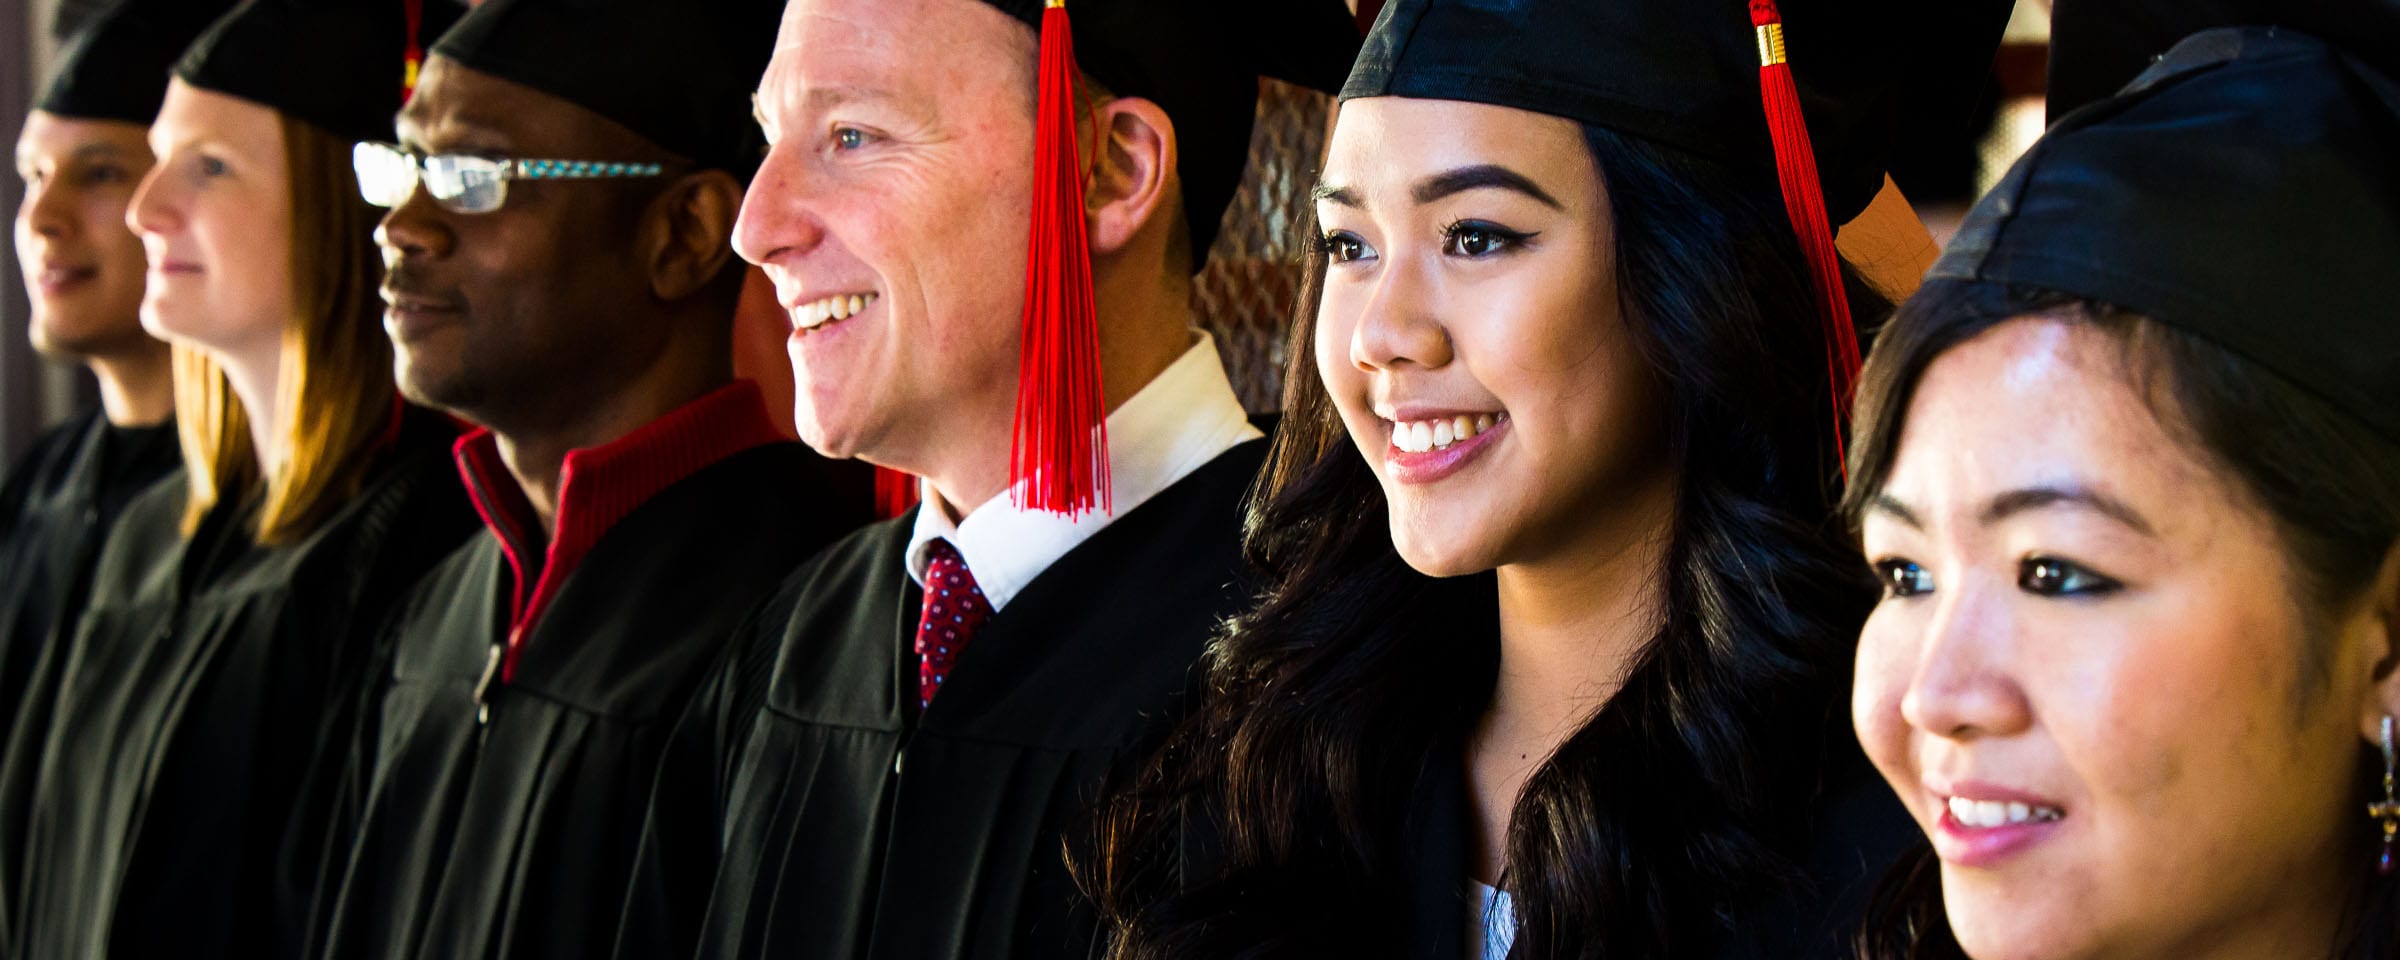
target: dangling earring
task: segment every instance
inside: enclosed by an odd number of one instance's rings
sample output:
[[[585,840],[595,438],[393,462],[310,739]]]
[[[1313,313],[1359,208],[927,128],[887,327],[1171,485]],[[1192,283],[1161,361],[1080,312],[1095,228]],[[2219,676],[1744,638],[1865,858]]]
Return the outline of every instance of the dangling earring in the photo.
[[[2383,783],[2384,798],[2381,802],[2369,804],[2368,811],[2370,817],[2382,821],[2382,847],[2378,865],[2379,874],[2388,876],[2395,871],[2395,839],[2400,836],[2400,796],[2395,796],[2395,775],[2400,772],[2400,752],[2395,749],[2395,718],[2386,714],[2381,725],[2381,747],[2384,764]]]

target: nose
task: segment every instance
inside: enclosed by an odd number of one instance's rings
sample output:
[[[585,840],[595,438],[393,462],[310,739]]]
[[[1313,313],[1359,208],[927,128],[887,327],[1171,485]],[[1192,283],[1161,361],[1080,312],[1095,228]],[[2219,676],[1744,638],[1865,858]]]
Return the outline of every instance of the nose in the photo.
[[[734,231],[734,249],[751,264],[765,266],[808,252],[822,243],[827,233],[815,211],[814,181],[805,151],[787,141],[771,147],[745,194]]]
[[[1430,369],[1441,368],[1454,358],[1449,334],[1437,317],[1439,294],[1425,271],[1408,256],[1387,256],[1369,281],[1372,286],[1364,300],[1351,343],[1351,361],[1362,370],[1371,372],[1409,366]]]
[[[1899,708],[1910,727],[1931,735],[1952,740],[2007,736],[2027,730],[2034,720],[2031,704],[2013,672],[2019,643],[2015,622],[2002,599],[1968,587],[1940,595],[1931,617],[1924,624],[1916,665]]]
[[[412,189],[402,203],[387,212],[376,228],[374,239],[384,253],[387,264],[405,258],[445,258],[455,249],[455,235],[446,216],[421,185]]]
[[[19,221],[27,235],[55,239],[67,236],[75,228],[75,219],[69,212],[70,205],[64,191],[57,189],[53,180],[39,183],[29,183],[19,209]]]
[[[161,237],[170,235],[182,228],[183,220],[178,204],[180,199],[169,175],[169,166],[162,161],[143,177],[127,207],[126,224],[136,233],[146,237]]]

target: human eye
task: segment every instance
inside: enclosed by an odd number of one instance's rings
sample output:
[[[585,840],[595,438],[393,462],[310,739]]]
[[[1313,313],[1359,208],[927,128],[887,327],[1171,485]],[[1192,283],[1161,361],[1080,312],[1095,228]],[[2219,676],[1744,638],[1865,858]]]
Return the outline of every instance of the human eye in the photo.
[[[1894,557],[1876,561],[1873,566],[1886,598],[1907,598],[1931,593],[1934,586],[1930,573],[1917,563],[1903,558]]]
[[[1351,262],[1371,257],[1373,252],[1356,233],[1336,230],[1324,233],[1315,240],[1313,245],[1317,254],[1327,258],[1329,262],[1337,264]]]
[[[1444,254],[1472,259],[1480,259],[1498,255],[1513,249],[1531,239],[1534,235],[1485,221],[1461,220],[1446,226],[1442,232]]]
[[[832,129],[831,137],[834,150],[843,152],[859,150],[878,142],[881,138],[870,132],[858,127],[845,125],[837,125]]]
[[[2017,582],[2020,589],[2037,595],[2051,597],[2098,596],[2122,590],[2122,583],[2075,562],[2051,556],[2036,555],[2020,560]]]
[[[77,182],[83,186],[92,187],[117,185],[130,183],[134,179],[129,170],[117,164],[105,163],[96,163],[85,166],[78,171]]]

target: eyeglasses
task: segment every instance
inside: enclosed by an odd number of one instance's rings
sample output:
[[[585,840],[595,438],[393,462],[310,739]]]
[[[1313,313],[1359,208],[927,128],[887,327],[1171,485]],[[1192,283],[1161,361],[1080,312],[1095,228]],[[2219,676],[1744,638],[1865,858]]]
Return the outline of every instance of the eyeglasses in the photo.
[[[404,204],[420,183],[442,208],[461,215],[496,212],[505,201],[509,180],[575,180],[645,178],[664,175],[662,164],[579,160],[513,160],[454,154],[425,155],[390,143],[358,142],[353,149],[353,166],[364,200],[378,207],[393,208]]]

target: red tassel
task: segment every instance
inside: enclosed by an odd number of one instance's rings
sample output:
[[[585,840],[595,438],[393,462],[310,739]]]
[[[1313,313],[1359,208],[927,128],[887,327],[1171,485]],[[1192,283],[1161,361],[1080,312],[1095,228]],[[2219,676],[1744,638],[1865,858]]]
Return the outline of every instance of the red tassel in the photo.
[[[919,487],[917,478],[905,472],[877,466],[874,472],[874,494],[877,519],[889,519],[897,517],[916,505],[919,500]]]
[[[1022,319],[1020,379],[1011,456],[1011,488],[1019,506],[1071,516],[1111,506],[1104,403],[1098,353],[1096,313],[1084,208],[1083,169],[1075,131],[1077,75],[1070,24],[1062,0],[1047,0],[1041,32],[1033,218],[1028,250],[1026,297]]]
[[[421,44],[422,10],[423,0],[403,0],[406,23],[406,43],[404,59],[403,105],[407,103],[413,96],[425,57]]]
[[[1762,95],[1788,215],[1808,265],[1824,331],[1825,350],[1836,420],[1835,438],[1837,454],[1843,456],[1850,404],[1861,366],[1860,352],[1817,168],[1794,77],[1785,57],[1782,18],[1774,0],[1750,0],[1749,7],[1760,45]]]

